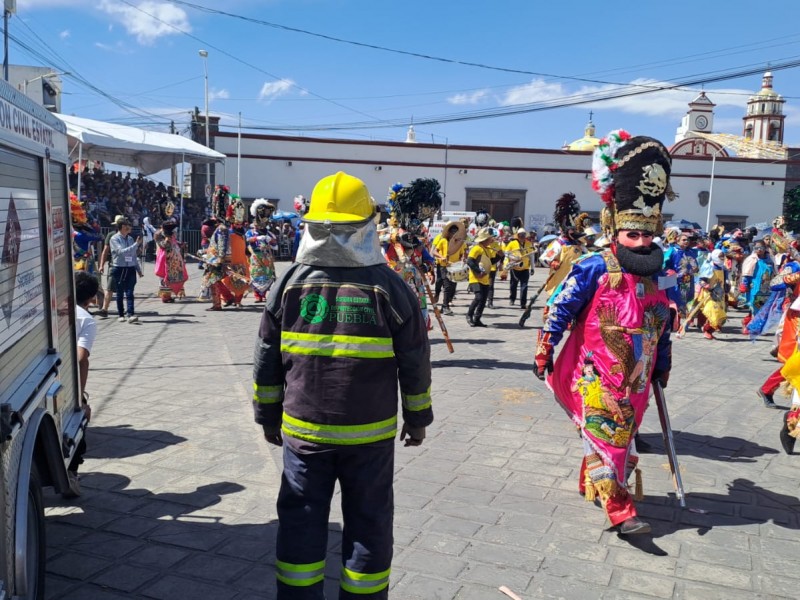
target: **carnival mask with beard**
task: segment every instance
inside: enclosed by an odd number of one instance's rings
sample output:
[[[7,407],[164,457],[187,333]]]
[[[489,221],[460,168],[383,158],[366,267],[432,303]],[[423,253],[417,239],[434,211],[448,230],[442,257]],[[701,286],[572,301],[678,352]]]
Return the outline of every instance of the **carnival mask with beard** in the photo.
[[[618,242],[615,245],[615,253],[620,265],[625,271],[638,276],[651,276],[659,272],[663,269],[663,251],[659,246],[652,242],[648,247],[642,246],[631,248],[623,245]]]

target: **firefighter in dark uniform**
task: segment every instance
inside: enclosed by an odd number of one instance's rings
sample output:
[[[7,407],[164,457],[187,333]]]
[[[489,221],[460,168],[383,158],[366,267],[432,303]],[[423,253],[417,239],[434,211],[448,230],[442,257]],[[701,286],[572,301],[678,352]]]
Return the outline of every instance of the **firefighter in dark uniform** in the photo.
[[[337,479],[342,493],[343,530],[340,599],[387,599],[392,553],[394,442],[398,427],[398,382],[402,408],[401,440],[412,447],[422,443],[426,428],[432,421],[430,348],[417,298],[399,276],[385,265],[373,219],[376,208],[363,181],[341,172],[322,179],[313,190],[304,234],[295,261],[269,291],[255,352],[253,401],[256,422],[262,425],[267,442],[283,446],[284,468],[277,506],[279,521],[276,570],[279,599],[322,599],[330,504]]]

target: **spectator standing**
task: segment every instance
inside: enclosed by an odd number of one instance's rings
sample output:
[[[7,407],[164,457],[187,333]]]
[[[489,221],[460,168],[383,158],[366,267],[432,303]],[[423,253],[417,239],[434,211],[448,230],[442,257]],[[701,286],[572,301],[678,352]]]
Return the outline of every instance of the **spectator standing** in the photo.
[[[132,227],[128,219],[123,218],[119,224],[119,231],[111,237],[110,246],[112,277],[114,279],[117,292],[116,298],[118,317],[118,322],[126,322],[135,323],[139,318],[135,316],[134,299],[134,291],[137,275],[142,276],[142,270],[137,259],[137,255],[140,239],[135,240],[130,234]],[[127,315],[125,311],[125,302],[127,306]]]
[[[94,276],[84,271],[80,271],[75,274],[76,312],[77,355],[82,408],[86,416],[87,424],[91,417],[91,408],[88,402],[88,396],[86,389],[89,365],[89,359],[96,335],[97,327],[95,320],[88,311],[88,307],[99,291],[99,282]],[[77,497],[81,493],[78,472],[79,465],[83,463],[83,456],[86,451],[86,431],[83,436],[68,467],[69,490],[62,495],[66,497]]]
[[[106,236],[100,258],[98,271],[101,278],[106,264],[110,262],[110,240],[119,230],[119,225],[124,218],[122,215],[116,215],[114,222],[115,231],[109,232]],[[98,316],[104,319],[108,317],[108,310],[112,299],[116,291],[116,283],[112,276],[112,268],[109,266],[109,271],[107,276],[104,300],[101,308],[97,313]]]

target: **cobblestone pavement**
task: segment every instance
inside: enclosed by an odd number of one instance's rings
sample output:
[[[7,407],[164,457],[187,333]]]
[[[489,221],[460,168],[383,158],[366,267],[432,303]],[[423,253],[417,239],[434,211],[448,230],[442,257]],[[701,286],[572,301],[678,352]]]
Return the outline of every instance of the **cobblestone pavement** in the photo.
[[[518,328],[519,307],[509,306],[507,283],[499,283],[495,309],[486,310],[487,329],[469,329],[464,318],[470,295],[460,290],[453,317],[446,319],[456,350],[449,355],[438,331],[432,331],[435,422],[421,448],[397,447],[396,504],[392,597],[404,600],[504,598],[497,588],[505,584],[522,598],[652,598],[710,599],[795,598],[800,597],[798,469],[800,457],[783,455],[777,437],[782,412],[763,408],[754,389],[777,365],[769,356],[770,339],[750,344],[738,333],[742,313],[734,313],[719,341],[705,341],[696,331],[674,344],[674,368],[667,392],[690,510],[677,507],[654,407],[646,415],[642,436],[655,450],[641,457],[646,499],[639,504],[641,515],[653,524],[654,534],[627,541],[609,530],[603,512],[577,494],[577,474],[582,452],[576,432],[543,384],[531,375],[538,310],[524,330]],[[89,455],[82,469],[83,496],[72,502],[47,494],[48,598],[68,600],[157,599],[266,599],[274,597],[275,501],[280,480],[280,454],[266,445],[253,421],[249,402],[253,343],[262,308],[247,297],[244,308],[212,313],[193,299],[168,305],[147,294],[158,289],[150,266],[137,287],[138,325],[101,320],[88,378],[94,414],[89,433]],[[327,595],[337,598],[340,512],[334,507],[330,528]],[[189,291],[197,292],[200,272],[191,264]],[[531,287],[537,289],[543,275],[537,272]]]

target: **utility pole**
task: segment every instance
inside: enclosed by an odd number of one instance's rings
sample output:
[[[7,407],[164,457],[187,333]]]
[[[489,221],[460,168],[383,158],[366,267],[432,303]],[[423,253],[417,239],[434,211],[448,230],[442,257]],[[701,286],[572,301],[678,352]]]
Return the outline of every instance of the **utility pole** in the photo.
[[[177,180],[177,168],[175,164],[171,168],[171,185],[174,190],[178,189]],[[175,126],[175,122],[171,120],[170,127],[170,133],[175,135],[176,131]]]
[[[9,80],[9,36],[8,31],[9,19],[11,15],[16,13],[16,0],[4,0],[3,13],[3,41],[4,47],[3,76],[6,82]]]

